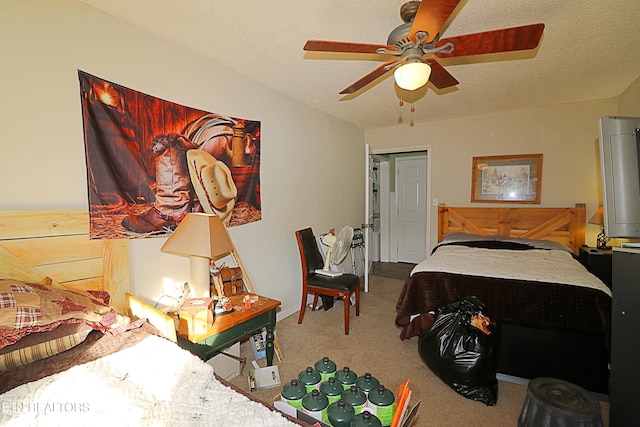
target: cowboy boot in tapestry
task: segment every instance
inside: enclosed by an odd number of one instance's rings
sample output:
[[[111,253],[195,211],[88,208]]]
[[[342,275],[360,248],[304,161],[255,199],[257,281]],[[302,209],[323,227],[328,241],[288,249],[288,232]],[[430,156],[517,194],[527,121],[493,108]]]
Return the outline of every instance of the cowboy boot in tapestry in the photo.
[[[129,215],[123,219],[122,225],[129,230],[140,233],[147,233],[160,230],[164,228],[173,229],[191,208],[192,190],[186,158],[186,150],[195,147],[190,141],[178,134],[158,135],[152,143],[151,149],[157,155],[155,159],[156,190],[155,201],[151,209],[141,215]]]

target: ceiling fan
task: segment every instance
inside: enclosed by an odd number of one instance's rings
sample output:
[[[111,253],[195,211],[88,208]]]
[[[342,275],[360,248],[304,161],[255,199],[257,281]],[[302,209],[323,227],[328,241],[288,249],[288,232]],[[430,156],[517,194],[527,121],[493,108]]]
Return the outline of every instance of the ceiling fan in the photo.
[[[423,86],[429,81],[438,89],[448,88],[459,83],[434,57],[445,58],[534,49],[538,46],[545,26],[541,23],[440,39],[440,30],[461,0],[425,0],[421,1],[409,1],[401,6],[400,15],[404,23],[390,33],[386,45],[320,40],[308,40],[304,47],[304,51],[331,52],[386,55],[386,59],[391,59],[340,92],[340,94],[352,94],[395,68],[394,78],[399,87],[406,90],[414,90]]]

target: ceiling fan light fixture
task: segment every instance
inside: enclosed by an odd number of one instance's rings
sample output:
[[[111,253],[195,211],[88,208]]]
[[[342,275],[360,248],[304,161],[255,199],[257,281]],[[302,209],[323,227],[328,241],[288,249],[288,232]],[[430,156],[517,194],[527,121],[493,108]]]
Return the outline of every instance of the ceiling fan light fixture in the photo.
[[[396,83],[400,88],[411,91],[415,90],[425,85],[429,80],[431,69],[430,65],[421,61],[414,62],[408,62],[397,68],[394,72],[394,78]]]

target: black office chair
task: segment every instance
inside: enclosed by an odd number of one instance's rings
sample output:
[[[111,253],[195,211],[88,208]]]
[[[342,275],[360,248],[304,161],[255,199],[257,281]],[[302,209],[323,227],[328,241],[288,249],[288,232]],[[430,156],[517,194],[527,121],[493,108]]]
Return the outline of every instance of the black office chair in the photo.
[[[323,267],[323,259],[317,244],[316,239],[311,228],[306,228],[295,232],[300,253],[302,268],[302,282],[303,286],[301,307],[297,324],[301,324],[304,316],[306,306],[307,296],[310,293],[314,294],[312,310],[315,310],[319,296],[337,297],[343,299],[344,303],[345,335],[349,335],[349,326],[350,294],[355,293],[355,304],[356,316],[359,316],[360,288],[360,280],[357,275],[346,273],[335,277],[331,277],[315,273],[315,270]]]

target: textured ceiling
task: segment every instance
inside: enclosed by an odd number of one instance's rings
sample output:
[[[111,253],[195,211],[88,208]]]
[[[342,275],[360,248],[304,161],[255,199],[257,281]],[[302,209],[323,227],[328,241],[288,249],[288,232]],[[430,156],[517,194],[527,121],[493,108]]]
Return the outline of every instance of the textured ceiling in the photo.
[[[317,39],[385,44],[388,34],[402,22],[398,12],[405,0],[288,0],[266,1],[210,0],[83,0],[83,2],[223,65],[290,97],[365,129],[479,114],[489,112],[616,97],[640,74],[640,8],[636,0],[462,0],[443,29],[442,38],[540,22],[546,25],[539,48],[534,51],[480,56],[439,61],[461,83],[452,90],[439,91],[430,84],[412,94],[401,91],[395,86],[391,73],[353,95],[345,97],[337,93],[381,64],[363,55],[306,53],[302,50],[306,39]],[[398,106],[401,96],[405,99],[404,107]],[[409,112],[412,100],[416,111]]]

